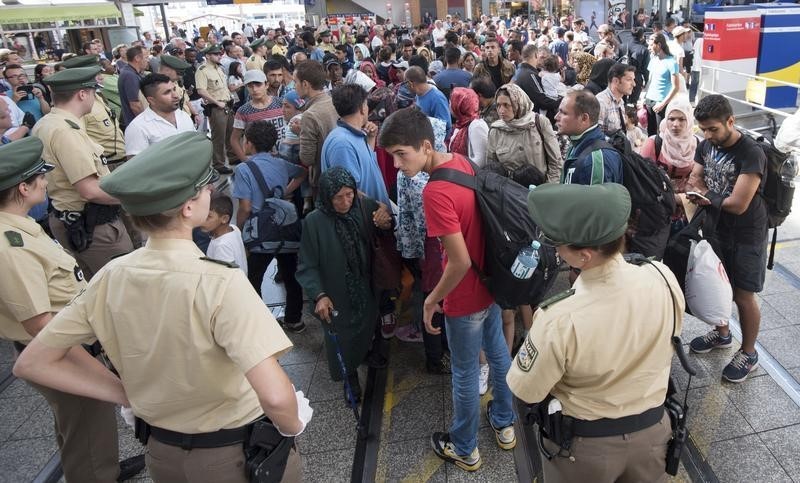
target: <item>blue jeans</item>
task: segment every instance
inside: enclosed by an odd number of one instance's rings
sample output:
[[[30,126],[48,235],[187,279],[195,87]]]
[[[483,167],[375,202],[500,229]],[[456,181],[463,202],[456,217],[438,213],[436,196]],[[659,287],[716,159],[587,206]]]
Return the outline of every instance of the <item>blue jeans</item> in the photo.
[[[480,414],[479,373],[479,353],[482,347],[490,367],[493,399],[492,412],[492,424],[496,427],[505,427],[511,425],[515,418],[512,406],[512,394],[506,382],[506,376],[511,364],[511,358],[503,335],[501,311],[498,305],[493,304],[487,309],[461,317],[445,317],[448,344],[451,352],[451,362],[454,412],[449,434],[458,455],[469,455],[476,446]]]

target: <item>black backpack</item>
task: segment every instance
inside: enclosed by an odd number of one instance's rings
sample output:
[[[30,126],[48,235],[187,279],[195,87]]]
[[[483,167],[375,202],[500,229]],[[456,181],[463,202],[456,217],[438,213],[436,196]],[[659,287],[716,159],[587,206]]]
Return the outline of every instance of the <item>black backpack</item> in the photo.
[[[627,252],[639,253],[648,257],[662,258],[670,235],[671,217],[676,207],[674,190],[669,177],[666,172],[653,161],[642,157],[632,149],[624,131],[618,131],[609,135],[609,140],[596,140],[584,150],[589,152],[599,149],[614,149],[620,154],[623,166],[623,185],[628,189],[631,199],[631,215],[627,236]]]
[[[482,271],[473,259],[472,265],[481,280],[493,295],[497,304],[506,310],[521,305],[538,305],[555,281],[560,261],[553,247],[541,245],[539,249],[539,264],[532,277],[526,280],[515,278],[510,269],[521,249],[530,245],[538,236],[538,227],[534,224],[527,211],[528,189],[510,179],[493,172],[482,169],[470,162],[476,174],[472,175],[452,169],[442,168],[435,170],[430,177],[430,181],[447,181],[474,190],[482,218],[485,238],[485,267]]]
[[[781,152],[770,142],[763,137],[755,139],[767,158],[766,181],[761,193],[766,203],[768,211],[768,226],[773,229],[773,233],[767,267],[771,270],[774,264],[774,256],[777,239],[777,227],[781,225],[791,212],[794,193],[795,189],[793,181],[796,174],[796,166],[794,158],[788,153]],[[786,183],[783,179],[784,174],[789,178]]]
[[[289,201],[282,199],[282,191],[279,187],[270,191],[260,170],[255,162],[247,160],[246,164],[252,173],[265,199],[261,210],[251,213],[243,225],[242,232],[243,243],[250,252],[257,253],[277,254],[282,253],[295,253],[299,251],[301,231],[301,221],[298,216],[296,206]]]

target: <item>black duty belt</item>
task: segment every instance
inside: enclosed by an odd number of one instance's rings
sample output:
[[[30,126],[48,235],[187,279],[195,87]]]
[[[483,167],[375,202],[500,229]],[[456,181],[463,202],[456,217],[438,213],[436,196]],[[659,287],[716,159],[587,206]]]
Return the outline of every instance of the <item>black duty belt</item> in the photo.
[[[222,429],[214,432],[204,433],[189,434],[172,431],[152,426],[150,426],[150,435],[162,443],[188,450],[195,448],[215,448],[228,446],[236,444],[243,443],[248,440],[253,423],[242,427],[230,429]]]
[[[585,420],[573,419],[572,424],[572,432],[573,436],[589,437],[605,437],[633,433],[650,427],[658,423],[664,417],[664,406],[661,405],[639,414],[613,419],[606,418],[590,421]]]

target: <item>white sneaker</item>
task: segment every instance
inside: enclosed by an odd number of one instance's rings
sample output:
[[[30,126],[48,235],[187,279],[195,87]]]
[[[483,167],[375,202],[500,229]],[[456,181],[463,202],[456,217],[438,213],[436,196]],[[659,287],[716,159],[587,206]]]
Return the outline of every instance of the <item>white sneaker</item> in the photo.
[[[481,396],[487,393],[488,389],[489,375],[489,364],[480,364],[479,385],[479,393]]]

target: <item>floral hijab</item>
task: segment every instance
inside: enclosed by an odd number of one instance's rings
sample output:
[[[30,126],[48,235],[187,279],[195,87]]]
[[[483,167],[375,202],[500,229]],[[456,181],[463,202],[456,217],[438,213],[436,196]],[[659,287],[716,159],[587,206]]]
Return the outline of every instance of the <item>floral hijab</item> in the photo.
[[[454,127],[458,129],[453,136],[450,145],[450,151],[467,156],[468,130],[470,123],[474,120],[479,118],[479,100],[477,94],[472,89],[457,87],[451,91],[450,102],[451,110],[455,118],[455,122]]]

